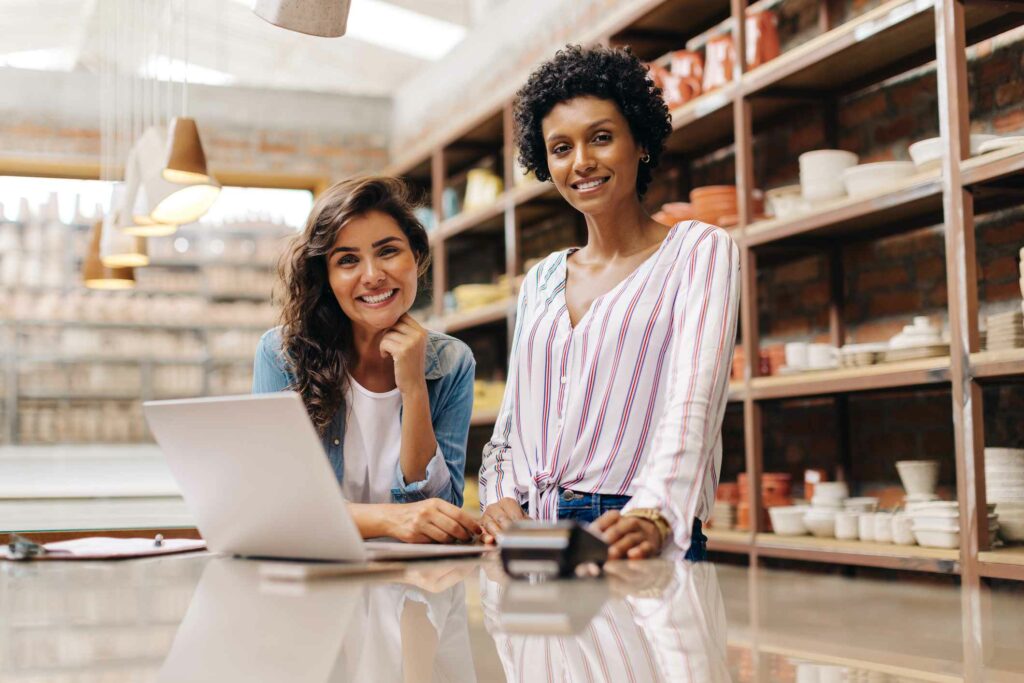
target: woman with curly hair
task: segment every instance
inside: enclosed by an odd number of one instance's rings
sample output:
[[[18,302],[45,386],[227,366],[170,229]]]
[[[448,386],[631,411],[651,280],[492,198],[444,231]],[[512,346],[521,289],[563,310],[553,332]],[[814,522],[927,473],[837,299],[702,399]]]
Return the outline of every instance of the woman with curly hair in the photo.
[[[428,235],[414,215],[406,185],[391,177],[364,177],[336,183],[316,200],[304,229],[282,259],[280,273],[286,287],[281,326],[264,333],[255,356],[253,393],[293,390],[301,395],[362,536],[366,538],[386,536],[413,543],[468,541],[481,531],[479,525],[462,510],[466,442],[472,408],[475,363],[468,346],[456,339],[424,330],[408,313],[417,295],[417,282],[429,264]]]
[[[737,247],[722,229],[696,221],[682,222],[669,229],[650,218],[641,203],[671,131],[669,112],[643,64],[627,49],[566,47],[536,70],[516,96],[515,121],[520,163],[543,181],[550,180],[568,203],[585,216],[587,244],[552,254],[528,272],[519,296],[507,387],[493,435],[484,452],[480,481],[485,540],[492,541],[509,523],[525,517],[592,521],[610,543],[610,558],[641,558],[669,550],[702,560],[705,553],[701,524],[711,510],[721,463],[721,430],[736,329],[739,292]]]

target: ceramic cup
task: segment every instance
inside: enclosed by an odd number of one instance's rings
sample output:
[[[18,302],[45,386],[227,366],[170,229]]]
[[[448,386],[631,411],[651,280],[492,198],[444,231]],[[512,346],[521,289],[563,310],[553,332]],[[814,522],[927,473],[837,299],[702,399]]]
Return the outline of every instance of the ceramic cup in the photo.
[[[878,512],[874,514],[874,538],[875,542],[884,543],[890,543],[893,541],[892,536],[892,514],[887,512]]]
[[[858,513],[845,511],[837,513],[835,523],[835,538],[842,540],[856,540],[859,536],[858,522],[859,518]]]
[[[839,352],[837,347],[828,344],[817,343],[808,345],[808,366],[812,368],[831,368],[837,366]]]
[[[858,534],[861,541],[873,542],[875,540],[874,529],[874,513],[861,513],[858,517]]]
[[[785,344],[784,350],[786,365],[788,368],[801,369],[808,367],[809,361],[809,344],[805,342],[792,342]]]

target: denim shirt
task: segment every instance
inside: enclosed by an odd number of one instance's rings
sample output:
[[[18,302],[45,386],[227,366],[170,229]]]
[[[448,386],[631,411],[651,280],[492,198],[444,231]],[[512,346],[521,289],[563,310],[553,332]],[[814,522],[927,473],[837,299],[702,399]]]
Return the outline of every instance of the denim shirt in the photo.
[[[466,448],[474,394],[475,361],[469,347],[458,339],[430,331],[426,346],[425,373],[432,424],[438,449],[427,466],[425,479],[410,483],[405,481],[397,456],[392,496],[395,503],[411,502],[437,497],[461,507],[463,499]],[[282,352],[281,328],[277,326],[263,334],[257,349],[254,362],[253,393],[267,393],[287,390],[294,382],[294,376]],[[324,449],[340,485],[344,475],[345,411],[339,410],[322,439]]]

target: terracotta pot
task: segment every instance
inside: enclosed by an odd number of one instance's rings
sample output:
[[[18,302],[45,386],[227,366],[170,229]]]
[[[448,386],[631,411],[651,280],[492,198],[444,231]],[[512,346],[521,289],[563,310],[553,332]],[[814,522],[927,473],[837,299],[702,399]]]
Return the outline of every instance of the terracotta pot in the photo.
[[[675,75],[684,78],[692,77],[698,79],[698,83],[703,77],[704,71],[704,61],[702,56],[699,52],[687,50],[677,50],[672,53],[670,64],[670,70]]]
[[[746,54],[747,68],[750,69],[765,63],[778,56],[780,51],[780,47],[777,26],[777,17],[773,11],[764,11],[746,15]]]
[[[735,47],[731,35],[720,35],[709,40],[706,46],[705,70],[702,85],[703,92],[709,92],[724,85],[732,80],[735,61]]]

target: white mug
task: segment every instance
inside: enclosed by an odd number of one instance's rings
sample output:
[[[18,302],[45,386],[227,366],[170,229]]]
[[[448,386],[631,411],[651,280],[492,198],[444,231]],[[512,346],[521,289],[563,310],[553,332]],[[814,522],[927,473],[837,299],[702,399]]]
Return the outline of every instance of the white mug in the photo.
[[[809,344],[805,342],[792,342],[785,344],[784,348],[786,365],[788,368],[801,369],[808,367],[808,360]]]
[[[839,352],[838,348],[829,344],[816,343],[808,345],[808,366],[812,368],[829,368],[837,366]]]

